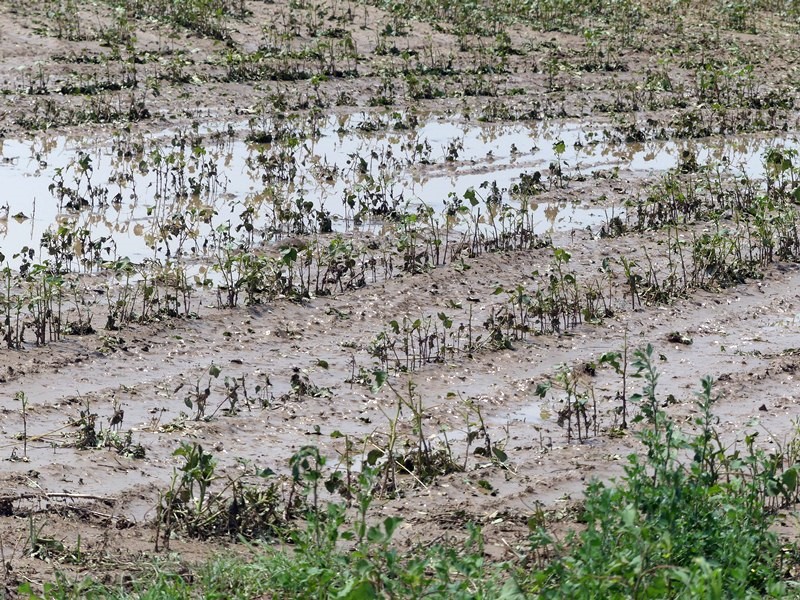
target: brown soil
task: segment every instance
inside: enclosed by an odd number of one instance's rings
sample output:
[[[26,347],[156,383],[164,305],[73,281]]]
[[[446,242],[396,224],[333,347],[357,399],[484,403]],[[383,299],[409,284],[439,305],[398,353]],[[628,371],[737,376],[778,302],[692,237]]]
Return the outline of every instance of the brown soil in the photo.
[[[172,319],[83,336],[69,336],[45,346],[4,351],[0,399],[0,446],[3,507],[0,529],[8,590],[25,580],[42,583],[59,571],[112,579],[137,573],[143,558],[154,556],[154,511],[180,461],[172,455],[181,442],[197,442],[217,456],[220,476],[243,474],[242,460],[274,470],[287,482],[289,458],[303,445],[316,444],[335,466],[345,447],[334,431],[379,444],[386,436],[397,399],[387,387],[378,392],[348,380],[361,367],[375,367],[367,346],[390,320],[448,311],[448,300],[472,306],[475,326],[488,319],[497,286],[512,288],[552,263],[552,248],[506,253],[487,253],[413,275],[407,274],[340,294],[297,303],[281,300],[262,306],[216,309],[214,294],[201,299],[197,319]],[[90,61],[111,51],[97,36],[114,14],[103,7],[80,9],[81,40],[58,38],[42,1],[25,8],[0,7],[0,111],[5,138],[33,138],[41,127],[75,136],[112,132],[124,126],[115,110],[140,101],[149,113],[131,127],[149,133],[195,121],[219,125],[240,122],[261,109],[271,95],[286,94],[288,109],[348,114],[365,110],[382,88],[381,69],[402,66],[402,51],[429,52],[435,65],[451,61],[455,75],[441,76],[444,98],[409,99],[398,78],[394,108],[462,119],[484,115],[492,104],[505,107],[504,115],[607,123],[615,131],[655,131],[691,109],[716,124],[717,115],[696,95],[696,72],[686,65],[712,51],[724,64],[744,57],[753,65],[759,95],[796,88],[795,26],[771,14],[757,20],[758,33],[741,33],[722,26],[709,33],[703,14],[687,13],[680,33],[653,20],[641,28],[637,44],[617,46],[611,59],[624,70],[580,70],[592,56],[583,36],[535,31],[520,24],[507,27],[513,49],[503,73],[484,75],[493,96],[469,96],[457,92],[477,76],[468,69],[493,38],[465,37],[419,20],[406,36],[379,36],[393,18],[372,6],[352,5],[357,17],[346,24],[358,53],[357,76],[330,76],[316,88],[312,81],[226,81],[225,51],[253,52],[264,40],[263,26],[295,18],[300,24],[314,21],[312,9],[291,9],[284,0],[273,3],[245,2],[253,15],[231,22],[228,44],[150,20],[136,23],[136,51],[150,62],[108,61],[108,81],[119,81],[133,68],[137,86],[90,95],[59,93],[60,88],[88,80],[100,67]],[[571,442],[557,420],[564,398],[554,390],[542,401],[534,391],[564,364],[574,367],[597,361],[603,353],[653,344],[661,357],[659,394],[675,399],[666,409],[689,430],[701,376],[717,377],[719,429],[730,444],[741,444],[745,432],[757,431],[764,447],[783,445],[795,435],[800,393],[795,373],[800,362],[800,268],[778,262],[765,269],[763,278],[722,289],[696,290],[670,304],[633,307],[619,269],[608,294],[614,311],[599,324],[582,324],[559,335],[534,336],[503,350],[483,350],[428,365],[390,380],[401,394],[410,379],[423,402],[425,435],[440,440],[444,430],[468,468],[423,486],[404,476],[395,498],[376,498],[375,511],[405,518],[400,540],[409,544],[462,531],[467,520],[482,524],[492,556],[505,557],[524,544],[528,519],[542,506],[556,519],[568,517],[589,479],[620,476],[627,455],[640,449],[634,434],[619,430],[620,377],[605,367],[581,377],[597,398],[599,434]],[[587,230],[554,231],[552,244],[571,252],[570,268],[582,277],[594,278],[603,259],[658,248],[665,235],[659,231],[604,239]],[[616,180],[577,181],[550,194],[554,201],[613,206],[640,195],[656,177],[623,169]],[[125,410],[119,430],[145,449],[145,459],[129,458],[110,449],[77,449],[81,411],[98,414],[97,427],[107,430],[116,405]],[[269,407],[244,408],[236,415],[225,414],[224,377],[244,377],[250,394],[268,377],[272,385]],[[509,456],[506,466],[467,452],[463,441],[477,414],[465,414],[467,398],[478,406],[492,440]],[[726,117],[739,124],[767,115],[778,129],[795,129],[797,110],[733,106]],[[211,384],[207,420],[194,421],[183,401],[192,385],[204,385],[212,362],[223,370]],[[178,536],[170,547],[189,565],[226,546],[226,540],[201,543]],[[81,560],[62,550],[46,561],[30,556],[31,528],[73,550],[80,540]],[[289,383],[297,370],[329,395],[294,394]],[[672,90],[637,91],[657,69],[667,70]],[[318,41],[304,25],[297,25],[296,49]],[[13,396],[20,390],[28,396],[26,451],[20,403]],[[408,410],[399,420],[402,439],[414,438]],[[376,54],[378,40],[394,43],[398,53]],[[547,73],[547,59],[555,51],[561,65],[553,76]],[[88,122],[83,118],[91,106],[109,116]],[[489,159],[467,168],[492,176]],[[314,59],[297,60],[296,69],[315,69]],[[691,339],[691,345],[668,340],[675,331]],[[684,58],[660,65],[671,50]],[[639,391],[640,382],[631,380],[626,393]],[[776,134],[766,126],[755,137]]]

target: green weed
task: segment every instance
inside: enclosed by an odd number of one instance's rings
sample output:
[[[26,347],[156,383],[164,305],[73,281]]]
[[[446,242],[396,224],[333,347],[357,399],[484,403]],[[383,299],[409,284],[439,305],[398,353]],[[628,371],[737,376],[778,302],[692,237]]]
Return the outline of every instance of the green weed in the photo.
[[[712,408],[716,399],[711,378],[704,378],[696,402],[695,433],[682,433],[662,409],[655,392],[658,379],[651,345],[634,353],[635,376],[644,379],[643,392],[630,398],[640,411],[634,420],[647,423],[639,435],[646,451],[643,456],[630,455],[623,479],[611,484],[596,482],[589,484],[581,520],[587,527],[560,542],[538,527],[530,539],[535,553],[547,547],[553,558],[529,574],[528,589],[542,598],[582,597],[623,598],[648,598],[685,597],[724,598],[786,597],[790,587],[782,578],[781,549],[777,536],[769,530],[775,515],[766,509],[765,500],[781,493],[766,482],[776,481],[797,487],[796,470],[787,469],[784,475],[775,471],[774,463],[749,442],[745,454],[728,449],[717,435]]]

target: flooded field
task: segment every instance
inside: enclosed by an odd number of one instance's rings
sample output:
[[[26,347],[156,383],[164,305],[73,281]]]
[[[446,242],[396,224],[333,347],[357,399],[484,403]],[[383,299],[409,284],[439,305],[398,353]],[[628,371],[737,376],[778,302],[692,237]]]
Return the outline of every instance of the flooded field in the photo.
[[[126,258],[135,261],[196,257],[219,225],[244,223],[266,243],[291,234],[377,232],[388,213],[431,211],[444,214],[470,190],[512,206],[572,180],[612,176],[647,181],[680,167],[689,159],[697,166],[725,171],[729,176],[764,179],[768,151],[796,152],[798,141],[789,134],[776,137],[742,136],[715,140],[630,142],[617,140],[599,125],[552,121],[535,125],[458,125],[463,116],[430,118],[408,132],[401,113],[352,116],[283,123],[262,134],[271,137],[276,129],[284,128],[284,142],[258,143],[248,140],[248,125],[240,123],[215,131],[196,128],[151,134],[129,135],[115,139],[70,138],[63,135],[26,142],[5,138],[2,145],[2,173],[7,192],[0,228],[10,266],[20,266],[9,250],[35,246],[44,236],[82,238],[82,244],[94,248],[90,256],[76,257],[74,269]],[[601,227],[614,217],[624,220],[633,200],[613,204],[602,194],[587,194],[575,199],[562,194],[560,198],[541,197],[528,210],[534,233]],[[533,192],[522,188],[544,173],[545,178]],[[39,260],[58,259],[47,247]],[[272,173],[276,161],[283,162],[278,174]],[[562,173],[561,181],[553,177],[558,168]],[[177,227],[186,230],[181,234],[170,234]]]
[[[756,3],[740,14],[727,3],[562,3],[563,17],[547,3],[498,3],[492,15],[443,2],[220,2],[217,12],[174,12],[155,1],[85,5],[39,0],[24,8],[0,5],[0,109],[4,115],[0,143],[0,458],[0,529],[9,597],[26,581],[38,589],[62,572],[77,580],[95,569],[110,582],[123,581],[145,561],[172,551],[183,566],[226,548],[247,552],[241,540],[275,540],[300,527],[311,503],[307,476],[326,483],[320,497],[340,505],[353,523],[360,474],[371,473],[365,522],[397,516],[397,547],[417,548],[480,525],[487,559],[525,562],[535,524],[564,531],[578,522],[587,483],[621,477],[629,455],[647,456],[645,432],[655,411],[689,436],[702,430],[697,397],[703,376],[713,377],[714,440],[727,456],[744,449],[775,461],[763,499],[788,545],[797,533],[790,516],[800,493],[796,480],[800,341],[800,176],[796,10],[787,3]],[[644,355],[658,371],[657,402],[643,401]]]

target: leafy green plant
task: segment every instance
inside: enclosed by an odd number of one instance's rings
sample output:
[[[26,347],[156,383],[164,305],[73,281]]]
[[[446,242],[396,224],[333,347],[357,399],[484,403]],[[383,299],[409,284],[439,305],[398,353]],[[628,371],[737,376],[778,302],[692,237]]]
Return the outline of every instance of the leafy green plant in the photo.
[[[662,409],[656,393],[658,378],[651,346],[634,352],[632,365],[644,384],[643,391],[630,398],[640,409],[635,421],[646,423],[639,436],[647,451],[643,458],[631,454],[623,479],[613,484],[594,482],[587,487],[582,519],[587,528],[559,542],[542,530],[536,530],[531,539],[534,550],[549,546],[555,558],[530,575],[528,588],[542,598],[571,597],[638,598],[687,597],[783,597],[788,590],[780,575],[780,544],[769,528],[774,518],[764,507],[765,479],[774,481],[773,466],[749,444],[747,454],[729,453],[716,434],[712,408],[716,399],[711,378],[704,378],[697,399],[696,434],[684,435]],[[791,484],[794,475],[785,478]]]

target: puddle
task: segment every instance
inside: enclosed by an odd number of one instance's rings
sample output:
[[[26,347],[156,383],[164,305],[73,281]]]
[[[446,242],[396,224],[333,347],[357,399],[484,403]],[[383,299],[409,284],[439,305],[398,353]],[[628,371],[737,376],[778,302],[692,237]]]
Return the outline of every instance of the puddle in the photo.
[[[65,225],[74,232],[68,243],[76,247],[93,247],[99,260],[127,257],[134,261],[203,253],[203,244],[214,228],[229,222],[233,231],[246,215],[255,232],[270,227],[292,234],[291,212],[298,204],[309,203],[328,212],[333,230],[370,227],[369,221],[354,225],[352,204],[426,204],[440,214],[453,194],[460,199],[472,187],[485,197],[490,191],[481,184],[495,182],[505,202],[513,202],[505,191],[527,173],[547,172],[551,163],[560,161],[569,174],[615,169],[645,176],[675,167],[683,150],[694,152],[700,163],[723,161],[753,177],[761,176],[763,152],[777,141],[742,138],[706,145],[702,141],[607,144],[601,127],[589,124],[559,123],[508,126],[460,124],[439,118],[405,131],[367,131],[371,116],[364,114],[345,119],[330,118],[312,126],[297,124],[307,136],[284,132],[283,144],[256,145],[221,135],[214,141],[204,132],[202,147],[182,146],[175,132],[141,140],[120,139],[114,145],[59,137],[28,141],[2,140],[0,147],[0,174],[4,188],[0,203],[0,248],[8,259],[27,245],[37,248],[42,235]],[[533,213],[536,233],[597,225],[608,220],[604,210],[540,203]],[[796,147],[798,141],[786,138],[777,143]]]
[[[541,404],[535,403],[520,408],[513,412],[503,415],[503,420],[510,423],[521,423],[539,425],[544,422],[542,414]]]
[[[800,313],[793,316],[784,317],[779,320],[775,325],[775,327],[792,329],[800,327]]]

